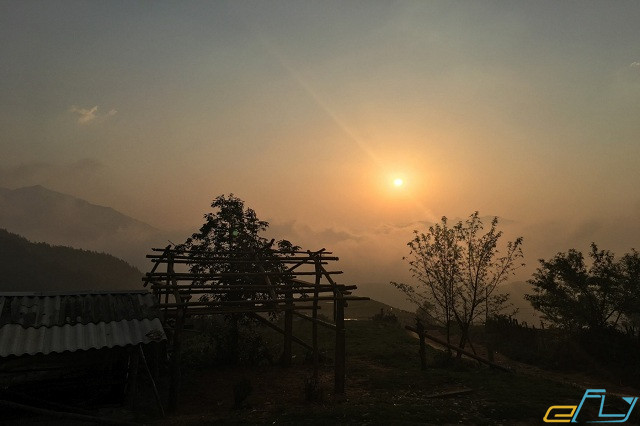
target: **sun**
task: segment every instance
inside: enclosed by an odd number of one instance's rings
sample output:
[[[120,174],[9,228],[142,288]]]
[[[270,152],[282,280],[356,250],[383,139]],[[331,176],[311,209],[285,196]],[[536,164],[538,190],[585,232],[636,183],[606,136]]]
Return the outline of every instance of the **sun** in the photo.
[[[399,187],[401,187],[402,186],[404,182],[403,179],[399,178],[395,178],[393,182],[394,186]]]

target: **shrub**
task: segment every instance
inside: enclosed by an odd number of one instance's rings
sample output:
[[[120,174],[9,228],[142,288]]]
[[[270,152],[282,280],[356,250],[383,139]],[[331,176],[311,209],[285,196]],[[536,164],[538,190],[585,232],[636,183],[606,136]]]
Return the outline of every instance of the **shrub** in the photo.
[[[235,326],[235,320],[221,315],[213,316],[199,317],[194,320],[194,326],[196,333],[187,338],[183,347],[182,358],[185,366],[195,368],[235,365],[252,366],[270,364],[274,361],[263,338],[255,329],[252,322],[248,320],[239,320]]]
[[[392,323],[396,323],[399,321],[398,320],[397,316],[393,313],[389,311],[389,312],[385,313],[384,308],[381,308],[379,313],[370,318],[374,321],[379,321]]]

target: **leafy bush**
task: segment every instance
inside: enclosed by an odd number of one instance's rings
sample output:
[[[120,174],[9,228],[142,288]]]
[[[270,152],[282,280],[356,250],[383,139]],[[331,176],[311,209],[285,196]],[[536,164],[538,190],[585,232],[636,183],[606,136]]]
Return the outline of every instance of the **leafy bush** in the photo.
[[[386,313],[385,312],[383,308],[381,308],[379,313],[370,318],[374,321],[379,321],[393,323],[397,323],[398,319],[396,315],[390,311]]]
[[[640,348],[637,337],[612,328],[607,328],[596,330],[582,329],[573,333],[559,329],[545,329],[526,326],[507,316],[496,316],[487,321],[487,333],[492,342],[494,348],[512,359],[523,362],[548,368],[563,370],[579,370],[608,375],[614,375],[627,384],[636,385],[640,384]]]
[[[230,316],[217,315],[197,318],[194,322],[196,332],[185,340],[182,353],[182,358],[185,366],[195,369],[205,367],[234,365],[253,366],[269,364],[273,363],[272,357],[262,336],[257,332],[250,321],[242,319],[238,321]]]

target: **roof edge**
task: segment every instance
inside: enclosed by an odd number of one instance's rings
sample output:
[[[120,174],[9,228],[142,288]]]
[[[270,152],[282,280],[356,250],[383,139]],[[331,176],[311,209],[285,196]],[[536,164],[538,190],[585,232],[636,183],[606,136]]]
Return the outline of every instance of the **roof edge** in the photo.
[[[0,297],[40,297],[63,296],[88,295],[126,294],[151,294],[148,290],[144,289],[130,290],[117,290],[113,291],[107,290],[91,290],[69,291],[46,291],[8,292],[0,291]]]

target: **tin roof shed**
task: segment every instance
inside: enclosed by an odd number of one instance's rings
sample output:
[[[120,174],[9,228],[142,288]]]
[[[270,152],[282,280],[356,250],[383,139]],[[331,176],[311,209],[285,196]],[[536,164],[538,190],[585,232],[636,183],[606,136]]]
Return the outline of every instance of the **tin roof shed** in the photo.
[[[155,298],[151,293],[136,290],[120,292],[87,292],[81,293],[59,292],[33,293],[0,293],[0,357],[70,352],[81,350],[121,347],[160,341],[166,338],[159,316],[159,312]]]

